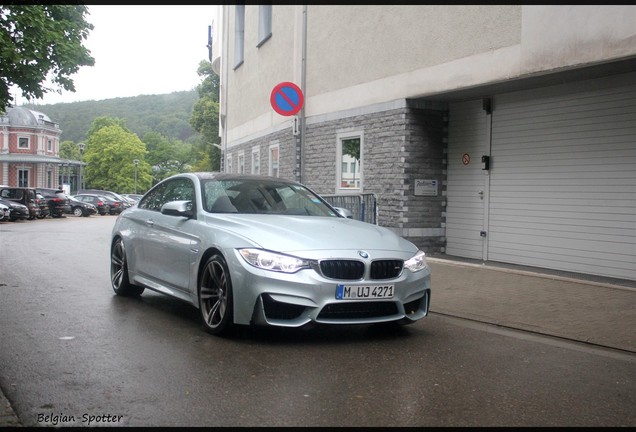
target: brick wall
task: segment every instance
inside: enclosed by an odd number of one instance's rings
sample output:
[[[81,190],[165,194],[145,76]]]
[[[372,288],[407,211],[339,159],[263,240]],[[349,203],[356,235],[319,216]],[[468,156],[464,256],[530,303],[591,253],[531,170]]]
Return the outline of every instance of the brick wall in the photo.
[[[437,109],[407,107],[306,125],[303,161],[303,183],[320,194],[336,194],[337,134],[342,131],[359,130],[364,133],[363,150],[363,192],[376,194],[378,209],[378,225],[387,227],[413,242],[428,253],[443,251],[446,171],[446,145],[447,123],[446,111]],[[235,160],[241,150],[245,155],[245,173],[251,173],[251,151],[254,146],[259,145],[261,174],[267,174],[269,166],[269,145],[275,142],[279,143],[280,158],[279,177],[295,180],[294,171],[296,164],[296,143],[290,128],[231,148],[230,152]],[[414,186],[416,179],[434,179],[438,181],[439,187],[437,196],[416,196]]]

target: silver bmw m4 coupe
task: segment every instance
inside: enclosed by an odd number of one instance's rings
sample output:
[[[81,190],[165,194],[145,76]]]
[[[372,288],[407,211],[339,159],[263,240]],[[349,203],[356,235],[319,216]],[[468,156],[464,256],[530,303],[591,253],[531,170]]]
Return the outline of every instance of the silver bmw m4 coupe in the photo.
[[[431,274],[424,253],[413,244],[386,228],[345,217],[345,210],[336,208],[301,183],[273,177],[206,172],[177,174],[158,183],[142,197],[136,206],[126,209],[118,216],[112,231],[110,270],[112,287],[118,296],[139,296],[146,289],[162,293],[191,304],[198,309],[204,329],[214,335],[229,334],[235,327],[255,325],[297,327],[318,323],[332,325],[391,323],[412,323],[428,315],[431,292]]]

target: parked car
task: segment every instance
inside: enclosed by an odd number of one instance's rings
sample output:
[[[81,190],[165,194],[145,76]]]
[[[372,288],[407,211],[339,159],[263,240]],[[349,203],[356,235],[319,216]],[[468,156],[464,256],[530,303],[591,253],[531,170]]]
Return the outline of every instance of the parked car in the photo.
[[[55,218],[65,217],[65,215],[70,213],[71,211],[70,201],[68,195],[65,194],[62,189],[41,188],[37,188],[37,191],[42,194],[47,201],[50,211],[51,216]]]
[[[10,217],[10,208],[7,204],[0,203],[0,221],[8,221]]]
[[[92,215],[97,213],[97,209],[95,205],[89,202],[86,202],[75,199],[73,196],[69,196],[70,203],[71,207],[71,213],[78,217],[88,217]]]
[[[105,201],[109,206],[109,213],[112,215],[117,215],[121,213],[125,208],[127,208],[123,202],[119,200],[114,199],[112,196],[106,195],[99,195],[99,197]]]
[[[77,194],[72,197],[77,200],[82,202],[89,203],[95,206],[98,214],[103,215],[110,215],[110,207],[106,199],[98,195],[92,194]]]
[[[47,200],[46,199],[41,193],[37,192],[36,191],[37,202],[40,208],[40,213],[38,217],[39,219],[43,219],[50,215],[50,211]]]
[[[136,203],[144,196],[140,194],[123,194],[124,197],[134,201]]]
[[[95,194],[109,198],[114,201],[119,202],[119,207],[122,209],[117,211],[117,213],[121,211],[126,208],[130,207],[134,204],[127,199],[115,192],[95,189],[87,189],[89,190],[84,190],[80,193],[88,193]]]
[[[30,212],[28,207],[23,204],[13,201],[1,198],[0,199],[0,203],[8,207],[10,212],[8,220],[11,221],[22,220],[26,220],[30,218]]]
[[[0,187],[0,197],[6,199],[19,203],[27,207],[29,214],[27,219],[31,220],[34,219],[40,215],[40,208],[37,201],[36,189],[25,187]]]
[[[113,225],[110,253],[111,285],[116,295],[138,296],[146,289],[155,290],[187,302],[198,308],[201,321],[206,332],[217,335],[229,334],[236,325],[256,325],[296,327],[318,323],[332,325],[390,323],[410,324],[428,315],[431,289],[431,275],[424,252],[387,228],[344,217],[340,211],[302,184],[280,178],[207,172],[179,174],[160,181],[133,207],[122,212]]]

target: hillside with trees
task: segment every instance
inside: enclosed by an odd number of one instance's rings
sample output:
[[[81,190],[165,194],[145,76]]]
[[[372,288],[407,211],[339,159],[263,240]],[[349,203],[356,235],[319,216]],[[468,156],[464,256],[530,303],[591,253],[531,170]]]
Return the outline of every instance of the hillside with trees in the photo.
[[[127,128],[141,137],[150,132],[155,132],[167,137],[186,142],[193,142],[196,138],[197,133],[190,124],[190,118],[195,104],[199,98],[199,93],[195,90],[158,95],[146,95],[91,101],[42,105],[38,104],[23,104],[24,107],[42,112],[59,125],[62,130],[61,141],[72,141],[76,143],[86,140],[89,130],[95,118],[104,117],[125,119]]]
[[[85,163],[85,178],[77,182],[88,187],[108,188],[122,193],[137,192],[138,187],[144,190],[166,177],[181,172],[218,170],[220,166],[219,135],[219,77],[214,73],[210,62],[206,60],[200,62],[197,72],[202,80],[195,90],[159,95],[145,95],[69,103],[49,104],[37,104],[45,93],[52,91],[76,91],[72,76],[82,66],[92,66],[96,62],[83,44],[93,26],[84,19],[88,9],[83,5],[0,5],[0,71],[0,114],[15,100],[9,89],[17,87],[30,102],[22,106],[46,115],[61,128],[59,158],[81,162],[72,167],[76,172],[81,163]],[[71,162],[67,166],[67,180],[71,182]],[[48,75],[55,87],[50,89],[45,83]]]

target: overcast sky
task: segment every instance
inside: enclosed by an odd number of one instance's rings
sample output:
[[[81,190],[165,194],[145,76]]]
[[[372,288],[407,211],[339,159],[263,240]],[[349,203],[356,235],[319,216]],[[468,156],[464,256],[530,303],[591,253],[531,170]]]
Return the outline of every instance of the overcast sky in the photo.
[[[168,6],[88,5],[89,14],[85,19],[95,26],[84,44],[90,51],[96,65],[81,67],[77,73],[71,77],[75,84],[76,92],[63,91],[62,95],[49,93],[42,99],[32,101],[38,104],[49,104],[90,100],[97,100],[151,94],[163,94],[194,89],[202,80],[196,72],[200,61],[208,58],[207,42],[208,28],[215,16],[217,5],[172,5]],[[18,95],[18,104],[28,102]]]

